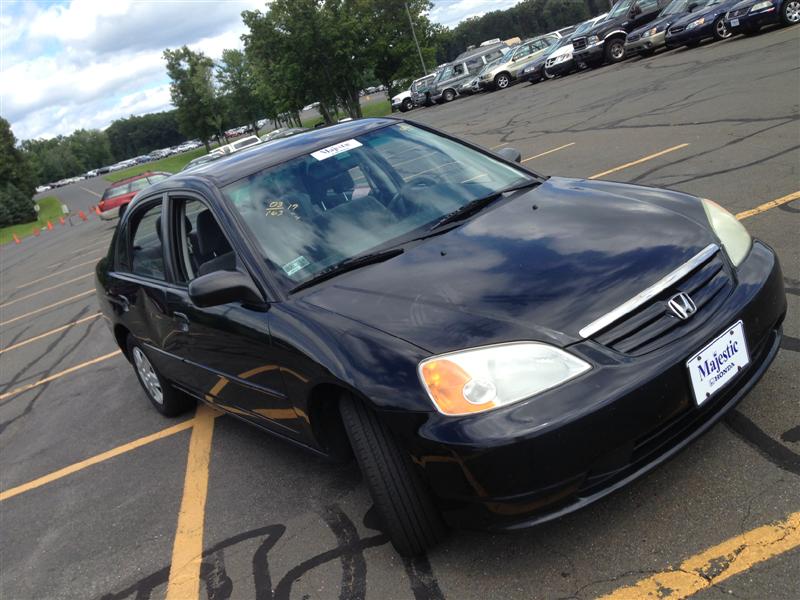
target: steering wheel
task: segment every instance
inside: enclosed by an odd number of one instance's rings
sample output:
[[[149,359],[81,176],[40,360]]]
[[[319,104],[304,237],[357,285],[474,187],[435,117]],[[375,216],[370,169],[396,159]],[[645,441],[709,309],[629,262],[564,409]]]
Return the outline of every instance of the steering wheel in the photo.
[[[408,182],[392,197],[387,206],[387,209],[399,217],[403,218],[411,215],[414,209],[414,201],[408,199],[404,193],[407,190],[416,188],[420,189],[437,185],[441,182],[432,176],[421,175]]]

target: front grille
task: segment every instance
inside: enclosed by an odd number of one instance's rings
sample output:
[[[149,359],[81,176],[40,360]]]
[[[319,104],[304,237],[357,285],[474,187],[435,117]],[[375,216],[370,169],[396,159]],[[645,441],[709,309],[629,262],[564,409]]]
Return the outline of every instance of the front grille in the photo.
[[[708,320],[722,304],[733,289],[733,280],[721,252],[719,250],[680,280],[643,305],[593,336],[594,340],[621,353],[636,356],[658,349],[685,335]],[[666,304],[669,299],[679,292],[684,292],[689,295],[696,305],[696,312],[686,320],[682,320],[669,311]]]
[[[572,40],[573,49],[578,50],[582,49],[586,47],[586,38],[584,37],[577,37]]]
[[[637,41],[641,36],[641,34],[631,34],[627,36],[627,41],[630,42]]]
[[[674,26],[669,29],[669,33],[672,34],[678,33],[682,32],[685,28],[685,26]]]

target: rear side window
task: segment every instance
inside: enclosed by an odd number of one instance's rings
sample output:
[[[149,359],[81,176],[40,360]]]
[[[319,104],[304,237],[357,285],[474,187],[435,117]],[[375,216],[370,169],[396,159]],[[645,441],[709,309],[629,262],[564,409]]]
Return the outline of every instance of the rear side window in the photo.
[[[130,192],[130,184],[125,183],[127,184],[123,184],[107,188],[103,195],[102,199],[106,199],[115,197],[120,196],[126,194]]]
[[[161,280],[166,280],[164,266],[163,247],[161,237],[161,219],[162,205],[159,201],[139,211],[131,217],[131,227],[129,237],[131,247],[128,255],[130,259],[130,271],[134,274]]]

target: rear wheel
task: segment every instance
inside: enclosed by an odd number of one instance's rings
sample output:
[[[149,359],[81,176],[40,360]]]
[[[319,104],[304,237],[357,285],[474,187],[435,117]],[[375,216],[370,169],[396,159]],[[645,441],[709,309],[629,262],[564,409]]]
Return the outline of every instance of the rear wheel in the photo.
[[[141,385],[152,404],[159,412],[166,416],[176,416],[190,409],[195,403],[193,399],[173,388],[171,384],[159,374],[145,353],[143,347],[129,334],[127,341],[128,356],[133,364],[134,370]]]
[[[429,492],[417,472],[406,452],[401,449],[392,433],[372,410],[354,398],[343,397],[339,406],[343,424],[379,515],[394,547],[403,556],[416,556],[440,542],[446,533],[446,528]]]
[[[800,23],[800,0],[786,0],[781,9],[781,20],[783,24],[790,25]]]
[[[625,42],[623,38],[616,37],[607,42],[604,50],[606,62],[613,64],[622,61],[625,55]]]
[[[723,40],[731,37],[732,33],[728,28],[722,16],[717,18],[714,24],[714,32],[713,30],[714,39],[717,41]]]
[[[495,77],[494,82],[496,89],[505,89],[510,86],[511,81],[510,76],[506,73],[500,73]]]

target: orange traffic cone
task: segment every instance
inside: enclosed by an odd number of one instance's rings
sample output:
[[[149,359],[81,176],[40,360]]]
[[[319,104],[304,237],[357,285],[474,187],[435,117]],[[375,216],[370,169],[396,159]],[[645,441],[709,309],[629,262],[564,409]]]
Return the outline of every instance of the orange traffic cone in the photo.
[[[52,231],[53,227],[52,223],[49,219],[47,222],[47,229]]]
[[[40,230],[38,226],[34,226],[32,230],[32,234],[35,236],[39,236],[40,234]]]
[[[65,220],[63,216],[60,216],[59,219],[59,221],[61,225],[65,225]]]
[[[99,216],[101,213],[101,212],[98,206],[95,206],[94,209],[95,213]]]
[[[81,209],[78,214],[81,220],[83,221],[87,221],[87,217],[85,213],[84,213]]]
[[[12,233],[13,239],[16,245],[21,243],[21,241],[15,233]]]

